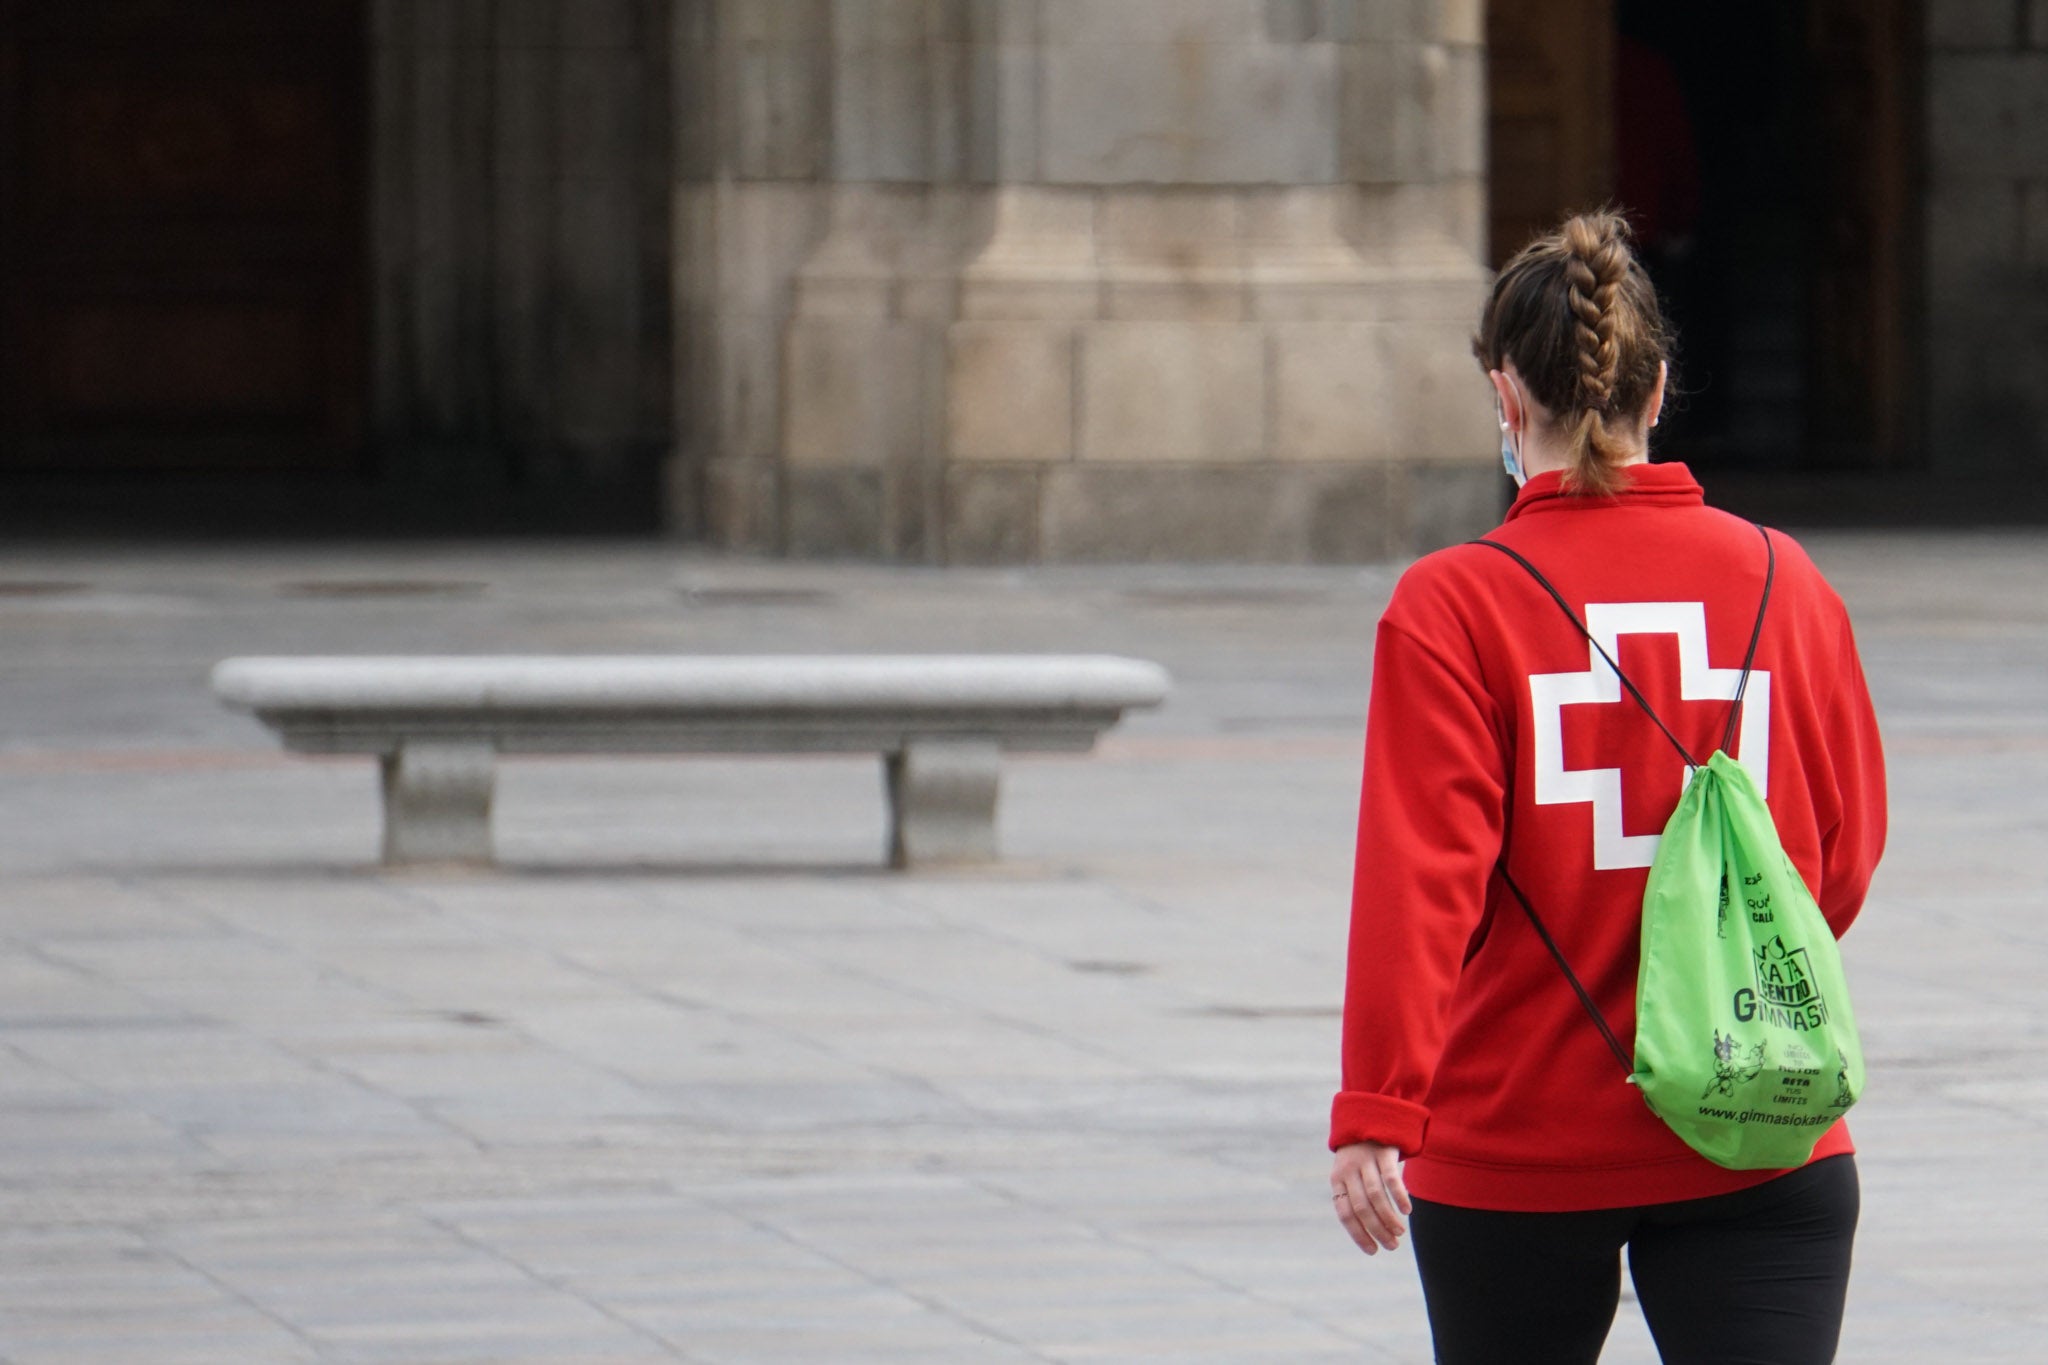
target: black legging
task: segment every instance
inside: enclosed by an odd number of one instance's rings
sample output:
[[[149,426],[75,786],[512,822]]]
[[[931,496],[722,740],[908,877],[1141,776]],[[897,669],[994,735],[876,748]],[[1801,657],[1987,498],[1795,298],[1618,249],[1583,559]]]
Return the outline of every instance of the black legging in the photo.
[[[1836,1353],[1859,1207],[1859,1186],[1853,1157],[1843,1154],[1733,1194],[1648,1206],[1566,1213],[1520,1213],[1470,1209],[1414,1200],[1412,1235],[1439,1365],[1594,1365],[1611,1326],[1620,1295],[1619,1252],[1625,1244],[1640,1306],[1665,1365],[1829,1365]]]

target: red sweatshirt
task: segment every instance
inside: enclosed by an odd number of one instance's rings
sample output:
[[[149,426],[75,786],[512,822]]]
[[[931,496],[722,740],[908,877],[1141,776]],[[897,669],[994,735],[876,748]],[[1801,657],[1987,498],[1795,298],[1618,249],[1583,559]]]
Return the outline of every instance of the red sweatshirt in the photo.
[[[1698,1156],[1648,1110],[1494,869],[1511,822],[1510,869],[1624,1045],[1632,1038],[1642,899],[1657,835],[1681,796],[1683,763],[1537,583],[1506,555],[1462,545],[1424,557],[1403,576],[1378,626],[1366,743],[1343,1028],[1343,1089],[1333,1102],[1331,1148],[1369,1139],[1399,1148],[1414,1195],[1463,1207],[1549,1212],[1698,1198],[1758,1183],[1776,1173],[1726,1170]],[[1521,553],[1549,578],[1690,751],[1702,759],[1718,745],[1763,588],[1766,546],[1753,525],[1709,507],[1684,465],[1633,465],[1617,498],[1565,496],[1555,472],[1531,478],[1493,538]],[[1879,734],[1844,606],[1797,543],[1773,531],[1777,572],[1734,755],[1759,776],[1785,848],[1838,937],[1856,916],[1883,845],[1886,811]],[[1818,1142],[1815,1159],[1853,1150],[1839,1123]]]

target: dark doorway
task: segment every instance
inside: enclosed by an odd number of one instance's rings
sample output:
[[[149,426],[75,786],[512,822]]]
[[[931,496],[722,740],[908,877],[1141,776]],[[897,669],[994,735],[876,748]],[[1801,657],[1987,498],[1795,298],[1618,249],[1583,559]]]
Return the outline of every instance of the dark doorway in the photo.
[[[1711,6],[1675,5],[1659,0],[1500,0],[1489,8],[1494,263],[1566,212],[1611,199],[1627,210],[1680,337],[1680,396],[1659,433],[1658,454],[1735,477],[1721,485],[1903,470],[1920,459],[1913,402],[1914,195],[1919,123],[1913,100],[1918,35],[1911,0],[1732,0]]]
[[[199,5],[158,0],[0,0],[0,474],[13,484],[148,475],[160,480],[239,472],[279,475],[348,473],[365,449],[364,194],[366,23],[364,0],[211,0]]]
[[[1909,207],[1913,137],[1906,80],[1911,54],[1904,5],[1884,0],[1735,0],[1709,7],[1622,0],[1617,9],[1615,195],[1636,217],[1644,254],[1681,336],[1681,401],[1671,413],[1662,449],[1705,469],[1812,472],[1896,469],[1913,458],[1907,378]]]

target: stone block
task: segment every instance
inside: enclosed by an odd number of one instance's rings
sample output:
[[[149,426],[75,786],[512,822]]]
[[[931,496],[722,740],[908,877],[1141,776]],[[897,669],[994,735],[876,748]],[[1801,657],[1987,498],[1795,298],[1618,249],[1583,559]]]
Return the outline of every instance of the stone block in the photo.
[[[949,329],[947,452],[954,459],[1064,460],[1073,457],[1075,441],[1073,425],[1074,335],[1066,324],[1003,323],[959,323]]]
[[[1042,0],[967,0],[968,8],[967,21],[969,40],[978,44],[1035,45],[1041,40]]]
[[[711,544],[725,550],[771,552],[780,550],[781,507],[778,470],[771,460],[711,458],[702,469],[702,530]]]
[[[1046,49],[1041,157],[1046,180],[1066,184],[1172,183],[1179,184],[1326,183],[1336,178],[1336,48],[1331,44],[1195,43],[1176,45],[1156,41],[1053,45]]]
[[[1268,0],[1041,0],[1046,41],[1059,46],[1098,47],[1108,44],[1138,44],[1179,45],[1246,43],[1269,37]]]
[[[1275,326],[1272,336],[1275,423],[1274,454],[1283,459],[1358,461],[1387,459],[1404,454],[1402,410],[1412,397],[1402,389],[1393,353],[1400,342],[1400,329],[1383,323],[1304,323]]]
[[[1429,177],[1432,181],[1463,176],[1476,179],[1487,172],[1487,58],[1481,47],[1425,47],[1424,69],[1430,87],[1428,124],[1434,134]]]
[[[1282,485],[1289,497],[1300,504],[1304,538],[1301,557],[1315,563],[1368,563],[1384,561],[1398,553],[1397,521],[1399,506],[1395,493],[1396,471],[1378,463],[1363,465],[1300,466],[1287,472],[1291,476]]]
[[[918,326],[885,320],[797,317],[787,327],[784,370],[785,455],[792,464],[880,466],[914,460],[921,453],[925,358]]]
[[[2048,49],[2048,5],[2044,5],[2038,0],[2033,0],[2029,9],[2028,42],[2034,49]]]
[[[1185,469],[1138,466],[1062,466],[1044,470],[1040,557],[1047,562],[1189,561],[1358,563],[1383,560],[1398,550],[1401,509],[1397,469],[1378,464],[1317,466],[1267,463]]]
[[[1242,193],[1228,189],[1156,189],[1135,187],[1106,191],[1101,196],[1096,216],[1095,235],[1100,259],[1109,266],[1130,262],[1189,270],[1200,268],[1232,268],[1242,265],[1241,222]]]
[[[932,27],[933,11],[945,6],[933,5],[927,0],[831,0],[832,21],[840,43],[849,49],[914,46],[934,36]]]
[[[1103,192],[1097,218],[1097,254],[1103,265],[1105,315],[1112,318],[1239,322],[1248,316],[1240,204],[1249,191],[1234,189],[1170,189],[1124,188]]]
[[[720,17],[737,42],[781,42],[814,41],[830,29],[832,0],[717,0]]]
[[[746,182],[721,184],[716,191],[717,212],[714,265],[717,273],[717,303],[727,312],[779,317],[789,314],[797,272],[815,249],[829,215],[830,189],[811,183]]]
[[[1399,487],[1397,525],[1390,528],[1391,551],[1405,556],[1418,556],[1477,537],[1499,524],[1512,497],[1512,486],[1494,462],[1480,457],[1464,463],[1410,463],[1392,472]]]
[[[1396,431],[1402,453],[1412,458],[1452,461],[1476,460],[1483,466],[1489,449],[1497,445],[1498,432],[1490,386],[1470,352],[1471,321],[1411,322],[1394,331],[1389,353],[1395,382],[1402,399],[1396,411]]]
[[[944,560],[951,564],[1001,564],[1030,562],[1038,558],[1039,470],[1029,467],[955,466],[946,470]]]
[[[881,471],[864,469],[791,468],[784,472],[784,549],[793,556],[819,558],[876,558],[882,554],[884,537],[883,485]]]
[[[822,174],[827,164],[830,63],[827,47],[821,42],[744,43],[737,49],[732,103],[726,119],[731,140],[730,163],[735,175],[743,179],[812,179]]]
[[[1337,158],[1340,178],[1366,184],[1409,182],[1430,179],[1441,145],[1459,140],[1466,125],[1483,121],[1483,98],[1477,111],[1456,112],[1439,109],[1436,72],[1446,64],[1443,48],[1383,43],[1350,44],[1338,49],[1337,100]],[[1441,131],[1437,123],[1447,117],[1453,127]]]
[[[2041,176],[2048,168],[2048,52],[2007,55],[1933,54],[1927,64],[1928,156],[1944,176],[2000,175],[2018,178]]]
[[[1281,524],[1276,517],[1283,468],[1262,464],[1212,467],[1052,466],[1043,471],[1040,555],[1047,562],[1298,561],[1305,553],[1305,537],[1300,524]]]
[[[1459,46],[1479,47],[1485,45],[1485,0],[1427,0],[1428,6],[1434,10],[1436,23],[1433,36],[1436,40]]]
[[[1265,454],[1266,377],[1263,340],[1259,328],[1243,324],[1106,322],[1085,327],[1081,334],[1079,385],[1079,455],[1086,460],[1218,461],[1251,459]]]
[[[2009,50],[2014,47],[2019,28],[2019,0],[1927,0],[1924,17],[1926,42],[1930,48],[1941,50]]]
[[[1269,41],[1279,43],[1296,43],[1325,40],[1328,36],[1324,29],[1329,7],[1323,0],[1264,0],[1263,21],[1263,36]]]
[[[1037,46],[1006,42],[984,42],[969,49],[965,102],[968,113],[968,143],[964,150],[966,176],[976,181],[997,183],[1039,179],[1039,96],[1041,53]]]
[[[846,181],[923,182],[934,177],[932,100],[934,95],[925,50],[917,45],[843,47],[835,50],[831,76],[833,175]]]
[[[781,447],[782,324],[767,316],[726,313],[713,315],[707,339],[711,359],[709,375],[697,377],[695,388],[705,394],[721,454],[746,458],[773,458]]]
[[[1177,270],[1127,268],[1108,275],[1103,284],[1105,317],[1127,320],[1171,320],[1214,323],[1243,321],[1252,314],[1248,286],[1240,271],[1206,271],[1193,274]]]
[[[960,310],[963,318],[1085,320],[1100,316],[1100,270],[1095,257],[1094,228],[1097,196],[1093,192],[1011,185],[998,188],[987,196],[994,229],[977,255],[960,270]]]
[[[897,563],[939,563],[943,558],[944,505],[943,465],[935,459],[900,462],[882,469],[882,554]]]
[[[719,218],[721,187],[703,182],[678,182],[671,195],[671,258],[673,274],[672,297],[677,308],[710,312],[719,304]]]
[[[1326,22],[1332,40],[1345,43],[1405,43],[1430,41],[1437,36],[1440,0],[1326,0],[1329,16]]]

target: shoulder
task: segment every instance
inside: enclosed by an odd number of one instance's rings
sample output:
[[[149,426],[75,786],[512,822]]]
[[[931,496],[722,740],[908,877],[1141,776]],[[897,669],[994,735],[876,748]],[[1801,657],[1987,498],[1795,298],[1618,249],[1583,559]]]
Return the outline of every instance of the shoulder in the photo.
[[[1498,549],[1470,542],[1440,549],[1415,561],[1403,572],[1392,593],[1381,621],[1427,640],[1470,619],[1495,593],[1503,569],[1519,573]]]
[[[1846,621],[1847,611],[1842,599],[1805,547],[1789,533],[1773,528],[1758,528],[1768,536],[1772,551],[1773,593],[1788,602],[1808,605],[1826,615]]]

